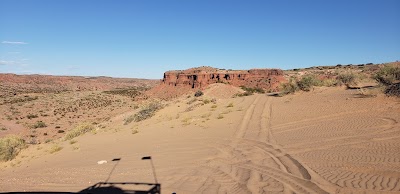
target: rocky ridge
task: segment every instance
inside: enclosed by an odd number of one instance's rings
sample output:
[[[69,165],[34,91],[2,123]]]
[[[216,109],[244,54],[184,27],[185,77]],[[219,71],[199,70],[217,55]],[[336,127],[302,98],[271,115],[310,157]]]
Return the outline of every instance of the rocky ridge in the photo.
[[[224,83],[229,84],[235,86],[242,86],[254,88],[260,88],[268,91],[275,91],[279,85],[280,82],[285,80],[283,71],[279,69],[261,69],[239,70],[230,70],[220,69],[209,67],[199,67],[185,70],[168,71],[164,73],[162,84],[175,87],[182,87],[191,88],[202,89],[213,83]]]

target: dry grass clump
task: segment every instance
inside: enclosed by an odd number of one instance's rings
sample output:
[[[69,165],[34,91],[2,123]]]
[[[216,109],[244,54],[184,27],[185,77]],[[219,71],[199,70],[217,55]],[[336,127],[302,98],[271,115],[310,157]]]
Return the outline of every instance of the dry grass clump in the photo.
[[[374,79],[384,86],[385,88],[384,93],[390,96],[395,96],[400,97],[400,66],[391,65],[387,65],[382,68],[375,74]]]
[[[13,135],[9,135],[0,139],[0,161],[8,161],[14,159],[22,149],[26,148],[26,145],[25,140],[24,140],[20,137]]]
[[[280,95],[283,95],[292,94],[299,90],[299,88],[295,81],[292,79],[290,79],[289,82],[286,83],[282,83],[280,87],[280,91],[281,91]]]
[[[351,73],[347,73],[339,74],[337,77],[338,82],[343,84],[347,86],[348,88],[351,85],[356,84],[356,75],[350,72]]]
[[[317,79],[315,75],[305,75],[307,76],[303,76],[300,80],[297,81],[297,86],[298,86],[300,90],[306,91],[310,91],[314,86],[318,86],[321,85],[321,81]]]
[[[204,104],[207,104],[211,102],[209,99],[204,99],[202,100]]]
[[[82,135],[95,129],[95,128],[92,124],[86,123],[84,123],[79,125],[72,130],[70,131],[66,134],[64,139],[66,140],[70,140],[74,138]]]
[[[380,83],[384,85],[391,85],[399,82],[400,80],[400,66],[388,65],[382,68],[375,74],[374,79]]]
[[[133,115],[132,115],[125,119],[125,123],[124,124],[126,125],[132,122],[133,121],[137,122],[145,120],[154,116],[156,112],[164,107],[162,103],[157,101],[153,101],[155,102],[152,102],[143,107],[139,112]]]
[[[39,128],[44,128],[48,126],[42,121],[37,121],[36,123],[32,125],[32,128],[36,128],[34,129]]]
[[[28,114],[26,117],[29,119],[36,118],[38,118],[38,115],[32,114]]]
[[[233,94],[233,98],[238,97],[249,96],[255,94],[253,93],[258,93],[262,94],[266,92],[261,88],[251,88],[243,86],[241,86],[239,87],[246,92],[242,93],[238,93],[234,95]]]
[[[321,81],[321,85],[323,86],[330,87],[334,87],[338,85],[339,83],[337,79],[330,78],[328,79],[324,79]]]
[[[63,147],[57,144],[54,144],[50,149],[49,151],[48,149],[49,153],[51,153],[52,154],[62,150],[63,148]]]

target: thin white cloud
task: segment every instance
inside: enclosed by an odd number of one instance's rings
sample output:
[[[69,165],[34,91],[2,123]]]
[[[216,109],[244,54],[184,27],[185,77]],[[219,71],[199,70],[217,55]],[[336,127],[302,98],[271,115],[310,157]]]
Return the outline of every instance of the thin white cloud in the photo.
[[[30,65],[24,61],[20,60],[1,60],[0,58],[0,66],[14,66],[25,67]]]
[[[0,60],[0,65],[18,65],[21,64],[15,61],[12,61]]]
[[[0,43],[5,44],[21,45],[28,44],[27,42],[17,41],[3,41]]]
[[[76,70],[80,69],[79,68],[79,66],[73,65],[69,66],[66,68],[71,71]]]

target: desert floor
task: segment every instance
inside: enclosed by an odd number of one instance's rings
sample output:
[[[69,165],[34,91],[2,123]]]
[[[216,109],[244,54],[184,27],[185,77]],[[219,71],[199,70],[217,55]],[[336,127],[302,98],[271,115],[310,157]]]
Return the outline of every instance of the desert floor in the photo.
[[[216,103],[209,103],[187,112],[187,102],[191,99],[182,98],[171,103],[152,118],[142,122],[123,125],[124,114],[107,121],[107,130],[96,133],[89,133],[76,139],[77,142],[62,141],[58,143],[62,150],[51,154],[47,151],[53,146],[51,143],[32,146],[22,152],[14,161],[2,164],[0,175],[0,191],[69,191],[76,192],[102,181],[125,182],[154,182],[150,160],[140,160],[144,156],[152,156],[158,181],[161,185],[161,193],[354,193],[400,193],[400,103],[399,99],[380,96],[372,98],[361,98],[356,90],[346,90],[342,88],[318,88],[313,91],[280,97],[273,97],[260,94],[244,97],[218,99]],[[112,162],[112,158],[121,158],[120,162]],[[107,164],[97,164],[102,160],[106,160]]]

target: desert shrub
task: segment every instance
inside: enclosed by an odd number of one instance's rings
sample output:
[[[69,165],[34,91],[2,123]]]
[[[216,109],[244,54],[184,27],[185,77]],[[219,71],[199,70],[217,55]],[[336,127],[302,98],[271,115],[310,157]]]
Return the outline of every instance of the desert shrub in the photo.
[[[346,85],[347,86],[351,85],[356,83],[356,75],[352,73],[341,73],[343,74],[339,74],[337,77],[338,82],[339,82]]]
[[[338,85],[338,80],[334,79],[324,79],[323,81],[322,79],[321,85],[324,86],[329,87],[333,87]]]
[[[75,140],[72,140],[69,142],[71,145],[77,143],[77,141]]]
[[[303,77],[298,81],[297,80],[297,85],[300,90],[306,91],[310,91],[313,87],[313,86],[317,86],[320,85],[320,81],[314,76],[312,75],[308,75]]]
[[[196,91],[194,95],[195,97],[199,97],[203,95],[204,93],[202,91],[198,90],[199,91]]]
[[[262,94],[266,92],[261,88],[251,88],[243,86],[240,86],[241,90],[242,89],[249,94],[257,93],[261,93]]]
[[[245,93],[238,93],[233,96],[234,97],[238,97],[249,96],[253,95],[253,93],[248,91],[243,92]]]
[[[217,106],[217,104],[216,106],[215,104],[210,107],[213,108],[213,109],[218,107]]]
[[[297,84],[292,80],[288,80],[290,81],[286,83],[282,83],[280,86],[280,89],[281,93],[279,94],[283,95],[292,94],[299,90],[299,88]]]
[[[400,83],[395,83],[397,84],[394,84],[387,86],[385,90],[384,89],[384,93],[390,96],[395,96],[400,97]]]
[[[133,121],[138,122],[150,118],[155,115],[155,113],[159,110],[163,108],[163,106],[161,102],[155,101],[156,102],[152,102],[142,108],[140,111],[133,115],[125,119],[125,123],[124,124],[126,125],[132,122]]]
[[[203,102],[205,104],[207,104],[211,102],[209,99],[204,99]]]
[[[0,139],[0,161],[8,161],[13,159],[17,156],[20,151],[26,147],[26,145],[25,141],[21,138],[17,136],[13,135],[11,135],[1,138]]]
[[[227,106],[229,109],[229,107],[233,107],[235,105],[233,103],[229,103]]]
[[[48,126],[42,121],[37,121],[32,127],[36,129],[37,128],[43,128]]]
[[[198,99],[194,98],[190,100],[186,103],[189,105],[197,101],[197,100]]]
[[[30,114],[29,113],[26,117],[29,119],[36,118],[38,118],[38,115]]]
[[[400,81],[400,67],[389,65],[382,67],[374,76],[374,79],[380,83],[384,85],[390,85],[396,83]]]
[[[60,146],[61,145],[55,144],[50,148],[49,153],[53,154],[54,153],[62,150],[64,148]]]
[[[92,124],[86,123],[84,123],[79,125],[67,133],[64,138],[66,140],[70,140],[81,135],[82,135],[95,129],[95,128]]]

